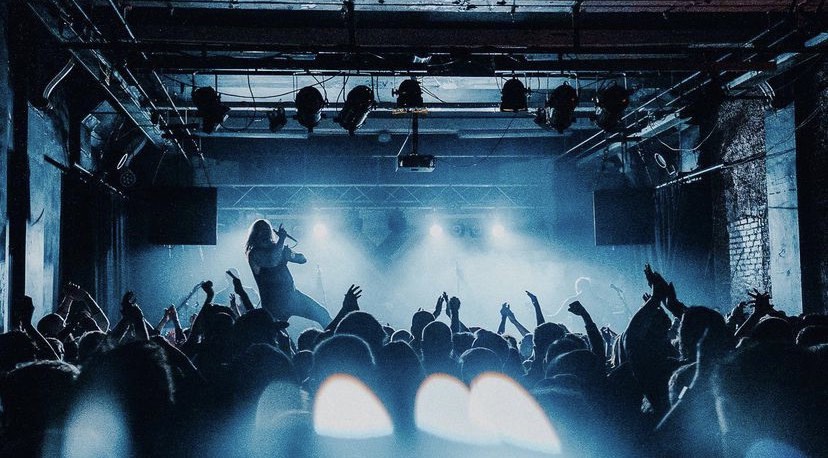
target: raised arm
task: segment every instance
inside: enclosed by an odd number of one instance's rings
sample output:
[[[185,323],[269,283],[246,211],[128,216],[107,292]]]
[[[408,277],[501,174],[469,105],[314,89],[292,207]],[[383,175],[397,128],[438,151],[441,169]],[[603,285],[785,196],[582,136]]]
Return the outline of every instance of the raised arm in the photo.
[[[136,302],[134,293],[129,292],[124,296],[125,300],[122,303],[122,313],[125,319],[132,327],[134,331],[136,339],[141,340],[149,340],[149,335],[142,311]]]
[[[497,334],[501,335],[505,333],[506,322],[508,318],[509,310],[509,303],[503,303],[500,310],[501,319],[497,330]]]
[[[442,312],[443,305],[448,303],[448,297],[446,292],[443,292],[438,298],[436,303],[434,312],[432,314],[436,320]]]
[[[226,272],[232,279],[235,294],[239,297],[246,311],[252,310],[255,308],[246,290],[245,290],[241,281],[237,276],[235,276],[231,270],[227,270]]]
[[[359,310],[358,300],[361,296],[362,291],[359,286],[351,285],[351,286],[346,293],[340,310],[331,322],[325,329],[325,331],[334,331],[343,318],[350,312]]]
[[[105,332],[109,329],[110,325],[109,319],[90,293],[76,284],[72,283],[68,283],[65,290],[68,297],[73,301],[80,301],[84,303],[88,311],[90,316],[96,323],[98,328]]]
[[[18,324],[23,331],[27,334],[34,344],[37,350],[38,357],[46,359],[59,360],[60,359],[44,336],[40,333],[32,323],[34,308],[31,297],[24,296],[20,314],[17,318]]]
[[[749,335],[761,319],[772,311],[772,306],[770,302],[771,298],[768,293],[761,293],[754,288],[753,292],[748,291],[748,295],[752,298],[747,304],[754,304],[754,311],[738,329],[735,334],[736,339],[740,339]]]
[[[530,331],[523,325],[519,322],[511,309],[507,306],[508,312],[508,318],[511,323],[517,328],[522,337],[530,333]],[[541,317],[542,320],[542,314]]]
[[[545,319],[542,312],[538,299],[536,295],[529,291],[525,291],[527,295],[530,299],[532,303],[535,312],[536,320],[536,326],[540,326],[540,325],[545,323]]]
[[[604,340],[597,326],[592,319],[590,315],[584,307],[579,301],[575,301],[569,304],[568,311],[571,313],[582,318],[584,323],[591,350],[594,354],[605,360],[606,358],[606,350]]]
[[[450,326],[453,333],[456,333],[468,331],[468,329],[460,320],[459,313],[459,309],[461,304],[460,300],[456,297],[451,297],[449,301],[448,306],[446,309],[447,312],[450,316],[451,320],[451,324]]]

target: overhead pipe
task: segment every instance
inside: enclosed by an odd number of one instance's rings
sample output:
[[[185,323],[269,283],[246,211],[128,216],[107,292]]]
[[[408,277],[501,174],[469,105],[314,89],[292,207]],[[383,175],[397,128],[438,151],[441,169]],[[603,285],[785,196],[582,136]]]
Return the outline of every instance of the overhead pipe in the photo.
[[[186,122],[177,109],[174,101],[155,70],[151,70],[151,73],[163,92],[168,102],[173,109],[181,125],[186,125]],[[138,41],[131,28],[113,0],[108,0],[108,3],[126,32],[132,42],[137,44]],[[157,107],[152,99],[143,88],[132,73],[124,66],[123,68],[133,81],[155,111],[158,111]],[[192,140],[194,150],[203,161],[204,159],[203,154],[196,142]],[[177,139],[173,139],[185,159],[189,160],[186,152],[180,143],[178,143]],[[192,138],[192,132],[186,127],[183,128],[186,137]],[[148,57],[143,51],[139,52],[145,61],[149,61]],[[159,120],[166,125],[166,120]]]
[[[43,91],[40,100],[36,101],[36,107],[44,109],[51,107],[50,101],[50,97],[55,88],[69,75],[76,65],[74,57],[70,57],[70,58],[61,70],[48,82]]]
[[[696,71],[676,84],[654,96],[627,114],[622,117],[622,121],[639,112],[644,108],[657,101],[662,97],[702,75],[702,71]],[[561,160],[602,135],[604,132],[598,132],[567,150],[561,155],[554,159],[556,162]],[[772,31],[785,23],[783,19],[746,42],[744,46],[747,46],[769,34]],[[586,149],[586,153],[601,146],[617,134],[613,134],[606,138],[600,140],[595,144]],[[695,90],[711,82],[711,79],[706,79],[692,89]],[[715,60],[719,62],[733,55],[728,53]],[[677,99],[667,102],[667,105],[672,105]],[[581,151],[581,156],[585,152]]]

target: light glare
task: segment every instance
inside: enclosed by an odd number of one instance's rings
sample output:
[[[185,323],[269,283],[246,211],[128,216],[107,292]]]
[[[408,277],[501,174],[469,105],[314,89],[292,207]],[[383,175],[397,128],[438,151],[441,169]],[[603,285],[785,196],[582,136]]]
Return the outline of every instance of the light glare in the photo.
[[[313,413],[314,429],[317,435],[345,439],[362,439],[382,437],[393,434],[393,425],[389,414],[377,396],[362,382],[353,376],[342,374],[335,374],[327,379],[320,387],[314,400]]]
[[[443,232],[443,227],[436,223],[431,225],[429,232],[432,237],[438,237],[442,236]]]
[[[322,223],[316,223],[313,227],[313,233],[315,237],[320,238],[326,237],[328,234],[328,229],[326,225]]]
[[[548,454],[558,454],[562,453],[560,440],[547,416],[532,395],[516,382],[504,374],[488,372],[480,375],[472,381],[469,399],[469,415],[473,423],[494,437],[498,437],[504,442],[525,449]]]
[[[493,236],[497,238],[501,238],[506,235],[506,230],[504,226],[503,225],[499,223],[495,223],[492,227],[491,231]]]

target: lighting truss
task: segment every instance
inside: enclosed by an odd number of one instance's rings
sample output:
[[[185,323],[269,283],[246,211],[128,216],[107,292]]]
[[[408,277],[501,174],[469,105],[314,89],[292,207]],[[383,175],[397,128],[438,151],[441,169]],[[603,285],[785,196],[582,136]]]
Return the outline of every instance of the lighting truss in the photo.
[[[539,198],[544,191],[544,186],[532,184],[515,184],[493,185],[471,184],[354,184],[342,185],[315,184],[305,185],[277,184],[243,185],[218,185],[218,208],[223,211],[291,211],[311,209],[418,209],[423,210],[442,209],[465,210],[522,209],[540,209],[548,206],[548,199]]]

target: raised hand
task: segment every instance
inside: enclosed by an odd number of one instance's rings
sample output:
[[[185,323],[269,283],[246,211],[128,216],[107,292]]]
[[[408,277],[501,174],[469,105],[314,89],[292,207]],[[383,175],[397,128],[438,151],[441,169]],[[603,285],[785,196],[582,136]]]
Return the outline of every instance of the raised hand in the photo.
[[[213,285],[212,281],[207,280],[209,281],[205,281],[200,284],[201,289],[207,294],[210,295],[214,295],[213,286]]]
[[[606,340],[604,341],[610,342],[616,338],[617,337],[617,333],[615,333],[612,329],[607,326],[605,326],[600,328],[600,330],[602,337]]]
[[[276,232],[277,236],[280,240],[284,240],[287,236],[287,233],[283,226],[283,224],[280,224],[278,228],[275,232]]]
[[[502,318],[509,318],[513,316],[514,316],[512,311],[510,309],[510,305],[507,303],[503,303],[501,307],[500,312]]]
[[[588,315],[588,313],[584,307],[580,302],[576,300],[568,305],[568,311],[576,316],[583,317]]]
[[[31,297],[25,295],[22,300],[21,305],[19,309],[18,322],[22,327],[26,327],[31,326],[34,312],[35,310]]]
[[[460,299],[454,296],[452,297],[451,297],[448,304],[447,311],[450,310],[452,313],[452,315],[459,310],[461,304]]]
[[[79,301],[84,300],[90,295],[85,290],[78,285],[69,281],[63,288],[64,294],[74,301]]]
[[[525,292],[529,298],[533,305],[538,303],[538,299],[536,295],[531,292],[527,290]]]
[[[435,309],[433,313],[433,314],[435,318],[439,316],[442,310],[443,305],[445,300],[445,292],[439,296],[436,303]]]
[[[666,300],[669,295],[669,286],[662,276],[658,273],[652,270],[650,264],[646,264],[644,271],[648,283],[652,288],[652,297],[659,302]]]
[[[347,312],[359,310],[358,299],[361,297],[362,291],[360,287],[352,284],[346,293],[343,302],[343,309],[349,311]]]
[[[176,309],[174,305],[169,305],[171,306],[167,309],[167,313],[168,315],[170,320],[174,323],[178,323],[179,321],[179,317]]]
[[[236,276],[235,276],[231,270],[226,270],[226,274],[232,278],[232,282],[234,289],[234,291],[238,294],[239,290],[243,290],[243,286],[241,280]]]
[[[749,290],[747,294],[752,298],[748,303],[753,305],[756,312],[764,313],[768,313],[772,308],[770,301],[771,297],[769,293],[765,292],[760,292],[754,288],[752,292]]]

